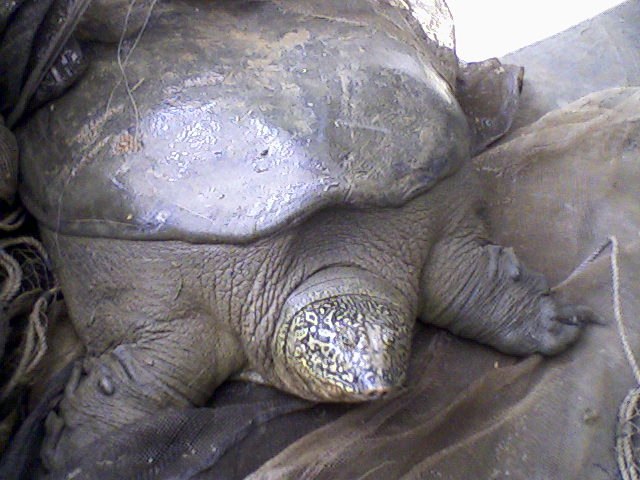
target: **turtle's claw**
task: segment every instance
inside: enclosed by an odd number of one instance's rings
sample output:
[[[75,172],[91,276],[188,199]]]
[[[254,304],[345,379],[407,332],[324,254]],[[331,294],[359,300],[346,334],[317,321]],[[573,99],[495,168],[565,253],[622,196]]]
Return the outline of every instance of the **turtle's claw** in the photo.
[[[75,393],[79,385],[82,374],[84,370],[83,364],[77,361],[75,365],[74,365],[68,381],[65,387],[64,392],[64,397],[68,398],[72,397]]]
[[[589,307],[581,305],[570,305],[559,307],[555,320],[568,325],[582,325],[591,324],[606,325],[607,321]]]
[[[521,279],[523,272],[521,264],[512,248],[506,248],[499,245],[488,245],[489,259],[489,276],[492,277],[498,275],[502,272],[507,275],[508,278],[516,282]]]
[[[606,323],[598,314],[588,307],[580,305],[566,305],[562,306],[556,306],[554,314],[542,318],[538,332],[535,336],[539,341],[539,345],[536,350],[545,355],[554,355],[562,351],[571,344],[575,342],[584,328],[588,324],[598,324],[602,325]]]
[[[45,421],[45,428],[47,433],[44,438],[40,453],[43,465],[49,472],[59,465],[58,450],[58,446],[64,430],[65,428],[65,422],[55,411],[51,411],[48,415]]]
[[[65,431],[67,427],[64,418],[55,411],[51,411],[48,415],[45,421],[45,430],[46,432],[41,449],[41,457],[44,467],[50,471],[60,468],[60,443],[65,435]],[[76,362],[73,367],[69,378],[65,386],[63,394],[63,400],[71,401],[75,395],[79,385],[84,369],[83,362]]]

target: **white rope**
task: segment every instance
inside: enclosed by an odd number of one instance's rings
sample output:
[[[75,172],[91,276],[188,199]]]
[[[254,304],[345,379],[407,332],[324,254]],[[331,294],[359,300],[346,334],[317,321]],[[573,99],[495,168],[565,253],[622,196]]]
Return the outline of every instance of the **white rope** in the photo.
[[[623,480],[640,480],[640,475],[638,465],[635,460],[636,456],[633,443],[634,437],[637,433],[638,429],[634,424],[633,419],[638,417],[638,401],[640,397],[640,388],[635,388],[630,391],[621,404],[618,414],[618,422],[616,436],[616,447],[618,467]]]
[[[26,384],[47,351],[47,340],[46,336],[49,320],[47,313],[49,303],[57,291],[57,287],[42,293],[35,303],[29,316],[25,336],[22,342],[19,363],[8,382],[3,386],[0,392],[0,402],[6,401],[16,388],[21,384]]]
[[[616,237],[610,237],[604,242],[575,269],[571,273],[567,278],[558,284],[551,288],[552,292],[560,289],[566,285],[585,270],[589,265],[599,257],[602,253],[612,242],[612,238]]]
[[[637,436],[639,430],[636,424],[639,412],[638,407],[640,399],[640,369],[629,344],[628,337],[623,320],[620,289],[619,252],[619,245],[616,237],[612,235],[609,239],[612,246],[611,259],[614,316],[625,355],[638,385],[629,391],[621,405],[618,414],[618,420],[616,446],[618,467],[623,480],[640,480],[640,469],[636,460],[636,453],[637,449],[634,445],[634,440]]]
[[[640,369],[629,344],[628,338],[624,324],[623,319],[621,303],[620,286],[620,279],[618,259],[619,255],[619,248],[617,238],[612,235],[609,239],[612,245],[611,260],[611,266],[613,289],[613,302],[614,314],[625,355],[633,372],[637,384],[640,385]]]
[[[126,68],[132,54],[135,50],[145,31],[149,22],[154,8],[158,0],[152,0],[149,6],[143,23],[132,45],[124,59],[122,57],[122,51],[129,24],[130,17],[137,0],[132,0],[129,5],[124,21],[123,27],[117,49],[117,62],[121,73],[121,77],[113,88],[107,102],[105,113],[108,113],[115,92],[123,80],[126,92],[133,110],[135,126],[133,148],[137,149],[139,145],[139,120],[140,122],[138,107],[134,97],[133,93],[142,80],[132,88],[129,84],[129,80],[126,73]]]
[[[612,295],[614,316],[625,355],[638,385],[640,386],[640,369],[629,344],[628,337],[623,320],[620,289],[619,256],[619,244],[616,236],[611,236],[602,244],[586,259],[564,280],[551,289],[553,291],[559,290],[584,271],[590,264],[596,260],[610,244],[612,248],[610,258],[611,264],[612,286]]]
[[[586,269],[589,265],[598,258],[607,247],[611,245],[610,263],[612,282],[612,297],[614,317],[625,356],[635,378],[637,386],[630,390],[620,406],[618,414],[618,422],[616,434],[616,450],[618,467],[623,480],[640,480],[640,465],[636,462],[638,448],[633,444],[640,442],[640,428],[637,424],[640,420],[640,369],[630,346],[626,329],[624,324],[621,300],[620,283],[619,252],[619,244],[616,236],[611,236],[602,244],[563,281],[554,287],[551,291],[556,291],[567,284]]]

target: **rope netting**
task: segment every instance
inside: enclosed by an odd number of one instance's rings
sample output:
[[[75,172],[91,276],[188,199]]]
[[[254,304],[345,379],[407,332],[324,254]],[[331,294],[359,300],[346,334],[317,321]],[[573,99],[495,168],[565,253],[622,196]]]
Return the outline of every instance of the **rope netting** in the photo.
[[[19,237],[0,239],[0,356],[3,366],[0,376],[0,452],[2,451],[16,423],[20,418],[20,395],[30,383],[47,350],[46,334],[50,319],[49,309],[58,293],[49,267],[47,254],[38,240],[30,236]]]

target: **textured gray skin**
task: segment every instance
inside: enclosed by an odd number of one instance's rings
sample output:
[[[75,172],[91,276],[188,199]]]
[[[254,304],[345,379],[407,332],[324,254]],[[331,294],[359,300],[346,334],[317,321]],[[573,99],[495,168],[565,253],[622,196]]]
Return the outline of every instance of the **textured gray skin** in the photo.
[[[487,243],[485,229],[474,211],[480,200],[480,191],[468,171],[458,173],[399,209],[379,209],[366,212],[349,209],[324,211],[298,227],[246,245],[196,245],[173,241],[151,242],[71,237],[42,230],[53,256],[78,333],[89,350],[85,376],[71,383],[60,406],[60,418],[52,414],[49,424],[49,462],[59,466],[67,449],[85,444],[119,426],[168,406],[201,405],[223,380],[244,369],[251,369],[272,385],[310,399],[349,401],[360,400],[397,386],[384,384],[358,395],[346,395],[327,386],[313,389],[313,378],[303,381],[274,355],[273,341],[281,312],[314,272],[329,270],[331,265],[350,265],[378,278],[378,284],[363,282],[359,287],[372,297],[385,298],[401,313],[400,321],[412,324],[416,317],[513,354],[557,353],[577,338],[581,325],[564,323],[580,311],[557,306],[542,278],[517,267],[508,251]],[[342,288],[339,276],[331,285],[316,290],[318,296],[336,296],[329,290]],[[56,436],[63,425],[61,442]]]
[[[39,221],[78,334],[88,350],[84,365],[74,373],[58,411],[49,417],[44,456],[49,465],[64,471],[69,452],[124,424],[168,406],[202,405],[224,379],[243,372],[284,390],[312,400],[357,401],[378,397],[402,385],[415,317],[513,354],[557,353],[574,341],[591,312],[580,307],[562,307],[550,296],[544,279],[521,266],[511,250],[491,244],[479,213],[483,196],[471,169],[463,165],[469,154],[470,132],[453,92],[456,58],[406,27],[403,16],[378,2],[261,2],[251,7],[218,9],[210,3],[175,3],[145,35],[136,52],[145,67],[131,60],[130,84],[143,80],[135,94],[141,116],[138,146],[134,141],[126,99],[116,95],[105,116],[96,116],[95,98],[106,98],[117,72],[110,51],[99,49],[85,80],[51,108],[42,109],[20,134],[24,179],[21,196]],[[172,48],[181,55],[171,64]],[[87,115],[95,121],[83,130]]]

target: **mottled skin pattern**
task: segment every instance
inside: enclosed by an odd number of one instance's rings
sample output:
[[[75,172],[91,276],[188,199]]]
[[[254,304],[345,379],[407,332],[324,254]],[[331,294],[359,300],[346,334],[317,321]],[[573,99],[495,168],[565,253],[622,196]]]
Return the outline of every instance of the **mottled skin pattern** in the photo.
[[[217,386],[232,374],[250,370],[260,375],[268,384],[312,400],[357,401],[382,395],[402,383],[415,317],[513,354],[556,353],[575,340],[590,312],[578,307],[558,307],[542,278],[519,265],[512,251],[489,243],[478,209],[482,206],[480,190],[470,169],[464,169],[399,209],[326,209],[300,225],[246,245],[130,241],[62,236],[43,229],[43,236],[53,258],[76,328],[88,351],[83,373],[77,370],[56,413],[50,415],[44,457],[51,466],[64,467],[68,453],[125,424],[169,406],[202,405]],[[332,321],[333,329],[321,330]]]
[[[346,296],[326,298],[309,304],[295,314],[290,324],[283,322],[277,332],[274,344],[274,353],[282,362],[282,369],[294,377],[294,381],[306,386],[306,392],[321,391],[329,399],[343,397],[347,400],[374,398],[403,383],[410,350],[412,322],[408,322],[399,309],[382,299],[358,294]],[[366,319],[376,319],[375,324]]]

